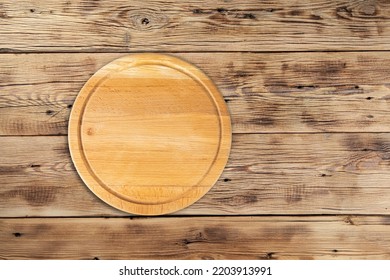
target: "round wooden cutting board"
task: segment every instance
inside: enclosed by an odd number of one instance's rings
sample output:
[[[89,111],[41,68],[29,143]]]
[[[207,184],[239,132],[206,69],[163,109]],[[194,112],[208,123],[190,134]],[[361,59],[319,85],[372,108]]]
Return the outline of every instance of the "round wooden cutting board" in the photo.
[[[85,183],[97,196],[107,203],[126,212],[143,215],[157,215],[174,212],[190,205],[202,197],[215,183],[223,171],[229,155],[231,143],[231,130],[230,117],[223,98],[210,79],[196,67],[175,57],[157,54],[137,54],[123,57],[108,64],[95,73],[82,88],[75,102],[71,113],[69,125],[69,145],[72,158],[78,172]]]

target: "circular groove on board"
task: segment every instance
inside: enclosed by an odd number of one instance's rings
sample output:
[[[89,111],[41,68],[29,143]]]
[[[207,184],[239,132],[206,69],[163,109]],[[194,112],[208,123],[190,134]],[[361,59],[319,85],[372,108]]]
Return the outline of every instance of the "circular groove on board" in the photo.
[[[133,214],[150,215],[157,215],[174,212],[190,205],[202,197],[215,183],[223,171],[229,155],[231,143],[231,133],[230,116],[222,96],[209,78],[196,67],[175,57],[157,54],[137,54],[123,57],[113,61],[96,72],[87,82],[78,95],[72,109],[69,124],[69,146],[73,162],[79,174],[89,189],[105,202],[119,209]]]

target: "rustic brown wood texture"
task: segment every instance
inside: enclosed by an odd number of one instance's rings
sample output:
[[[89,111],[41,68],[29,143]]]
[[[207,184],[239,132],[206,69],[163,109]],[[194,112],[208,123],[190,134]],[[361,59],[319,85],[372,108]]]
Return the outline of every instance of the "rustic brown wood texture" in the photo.
[[[234,135],[230,158],[224,172],[215,186],[197,203],[176,213],[180,215],[190,215],[293,214],[390,214],[390,192],[388,185],[390,178],[390,133],[372,134],[368,133],[344,134],[325,134],[252,134]],[[0,212],[2,217],[45,216],[106,216],[127,215],[104,204],[92,194],[79,178],[71,162],[65,137],[53,136],[49,137],[0,137],[0,153],[2,157],[2,164],[0,168],[0,180],[2,184],[0,191]]]
[[[105,0],[21,1],[4,0],[0,5],[0,259],[151,259],[389,259],[390,179],[390,6],[388,1],[338,0],[282,1],[146,1]],[[89,191],[77,174],[70,158],[67,140],[69,115],[77,94],[88,79],[105,64],[128,53],[164,52],[178,57],[196,65],[212,79],[224,97],[232,118],[233,138],[231,155],[225,170],[215,186],[198,202],[170,216],[144,219],[132,217],[105,204]]]
[[[12,219],[0,220],[0,245],[1,243],[0,259],[113,259],[267,259],[390,259],[390,224],[389,217],[364,217],[344,216],[322,217],[292,217],[227,217],[155,218],[139,219],[115,218],[111,219],[91,218],[71,219],[67,218],[57,219]]]
[[[113,0],[109,1],[95,0],[51,0],[23,1],[3,0],[0,6],[0,32],[2,39],[0,47],[4,52],[25,51],[123,51],[234,51],[289,51],[322,50],[389,50],[388,40],[390,35],[390,4],[385,0],[369,0],[331,1],[321,0],[299,1],[258,1],[254,0],[238,1],[215,1],[211,0],[171,1],[137,1]]]
[[[232,118],[233,132],[237,133],[290,132],[390,132],[389,106],[390,94],[388,78],[390,74],[390,58],[387,52],[370,52],[324,53],[315,53],[262,54],[256,53],[178,53],[174,55],[193,63],[205,72],[215,83],[225,98]],[[93,73],[109,62],[124,55],[112,53],[86,54],[60,53],[62,54],[2,54],[0,61],[0,87],[1,91],[0,100],[0,135],[66,135],[69,114],[76,95]]]

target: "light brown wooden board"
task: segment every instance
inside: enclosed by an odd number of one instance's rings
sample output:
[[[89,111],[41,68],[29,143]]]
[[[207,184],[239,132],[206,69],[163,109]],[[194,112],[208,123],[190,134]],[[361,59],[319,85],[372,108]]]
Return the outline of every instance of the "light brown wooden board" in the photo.
[[[78,173],[90,190],[98,197],[113,207],[132,214],[149,215],[160,215],[175,212],[189,206],[205,195],[219,178],[228,160],[232,137],[230,116],[222,96],[211,80],[197,67],[173,56],[149,53],[128,55],[115,60],[98,70],[81,89],[73,106],[69,122],[69,147],[73,162]]]
[[[351,216],[337,216],[335,217],[209,217],[130,219],[121,218],[109,219],[94,218],[86,219],[0,219],[0,259],[390,259],[390,220],[388,216],[359,217]]]
[[[390,214],[390,190],[388,186],[390,179],[390,133],[374,134],[370,133],[332,134],[244,134],[234,135],[231,154],[227,166],[218,182],[201,200],[189,207],[174,214],[181,215],[208,215],[281,214],[285,215],[300,214]],[[50,137],[0,137],[0,217],[48,216],[122,216],[127,214],[116,210],[102,202],[92,194],[79,178],[73,166],[69,155],[66,137],[62,136]]]
[[[86,0],[39,0],[31,2],[24,2],[5,0],[0,4],[0,34],[1,38],[0,51],[4,52],[27,51],[88,51],[92,52],[111,51],[222,51],[291,51],[314,50],[389,50],[388,40],[390,35],[390,5],[386,0],[374,1],[355,0],[351,1],[328,1],[322,0],[298,1],[212,1],[193,0],[189,1],[148,1],[147,6],[140,0],[129,2],[125,0],[102,1]]]
[[[271,132],[388,132],[390,125],[389,89],[390,61],[388,52],[348,53],[302,53],[280,54],[232,53],[179,53],[174,55],[193,63],[205,72],[216,84],[228,103],[228,107],[232,117],[233,133]],[[65,54],[4,54],[0,56],[0,135],[46,135],[67,134],[68,117],[76,95],[92,74],[104,65],[124,54]]]

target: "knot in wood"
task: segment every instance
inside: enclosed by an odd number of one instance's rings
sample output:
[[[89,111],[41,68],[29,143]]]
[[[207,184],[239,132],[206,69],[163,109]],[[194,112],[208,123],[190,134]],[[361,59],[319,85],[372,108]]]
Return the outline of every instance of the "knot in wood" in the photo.
[[[371,3],[369,3],[365,4],[367,3],[363,4],[360,8],[361,15],[362,14],[368,16],[372,16],[376,14],[376,8],[375,4]]]
[[[138,30],[146,31],[148,30],[159,29],[166,25],[168,22],[168,18],[164,15],[157,11],[153,10],[149,10],[144,9],[144,10],[133,11],[129,11],[126,13],[127,17],[130,21],[130,28],[132,28]]]

